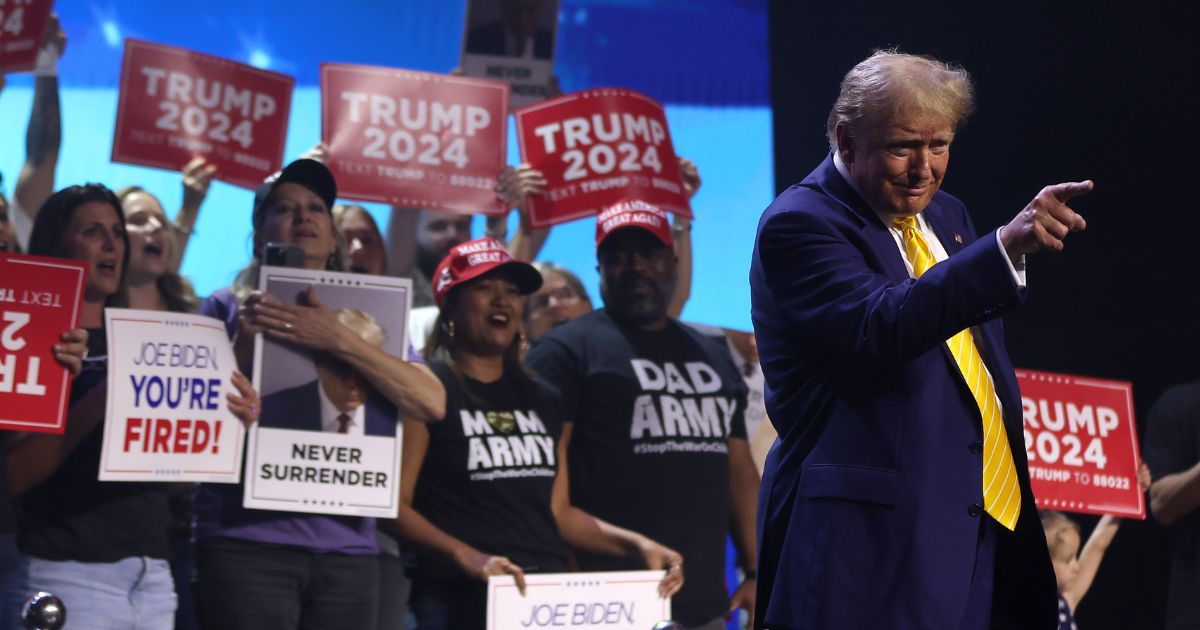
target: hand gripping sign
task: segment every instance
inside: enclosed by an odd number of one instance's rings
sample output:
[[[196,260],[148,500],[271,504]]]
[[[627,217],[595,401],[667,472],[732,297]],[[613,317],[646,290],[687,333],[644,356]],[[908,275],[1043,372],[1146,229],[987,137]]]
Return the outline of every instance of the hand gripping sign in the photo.
[[[402,432],[398,408],[371,384],[368,378],[337,356],[260,334],[255,340],[254,381],[262,396],[261,416],[249,436],[243,507],[257,509],[388,518],[394,518],[398,511]],[[309,305],[309,291],[337,322],[364,341],[395,357],[408,358],[408,318],[411,302],[411,281],[407,279],[265,266],[260,275],[259,289],[286,304]]]
[[[321,67],[322,139],[329,148],[331,168],[335,174],[341,197],[410,207],[466,213],[502,214],[504,209],[495,194],[498,174],[504,166],[509,87],[504,82],[458,77],[388,68],[325,63]]]
[[[1044,509],[1145,518],[1144,495],[1137,482],[1138,446],[1130,383],[1018,369],[1016,373],[1021,392],[1025,442],[1033,491],[1039,509]]]
[[[670,601],[658,595],[658,585],[664,577],[664,571],[626,571],[613,572],[549,574],[529,574],[525,575],[526,593],[520,593],[512,576],[490,576],[488,584],[487,630],[527,630],[541,628],[603,628],[613,630],[648,630],[662,621],[671,619]]]
[[[533,228],[538,229],[592,215],[622,199],[637,199],[657,206],[667,211],[692,217],[662,105],[644,95],[630,90],[603,88],[574,93],[519,109],[515,113],[521,159],[543,172],[547,181],[546,194],[530,196],[530,220]]]
[[[198,155],[217,166],[216,178],[251,190],[281,166],[294,79],[226,59],[128,38],[125,47],[112,161],[176,170]]]
[[[101,481],[198,481],[236,484],[240,480],[244,426],[228,409],[225,394],[236,391],[230,380],[237,363],[223,323],[211,318],[192,314],[107,308],[105,314],[109,353],[109,370],[106,418],[99,472]]]
[[[14,254],[0,254],[0,429],[62,433],[64,429],[71,379],[69,372],[54,359],[53,346],[59,343],[62,332],[77,327],[87,266],[81,262]]]
[[[0,74],[28,71],[34,68],[45,29],[53,4],[52,0],[0,0]]]

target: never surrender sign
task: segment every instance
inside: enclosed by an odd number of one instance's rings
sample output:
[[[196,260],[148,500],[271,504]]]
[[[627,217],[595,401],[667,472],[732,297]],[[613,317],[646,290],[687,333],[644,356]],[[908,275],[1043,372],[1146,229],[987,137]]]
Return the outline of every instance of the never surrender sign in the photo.
[[[251,190],[281,166],[294,79],[226,59],[177,48],[129,39],[125,47],[112,161],[176,170],[198,155],[217,166],[216,178]]]
[[[52,8],[52,0],[0,0],[0,74],[28,71],[34,68],[43,34]]]
[[[501,214],[505,211],[495,194],[497,176],[504,166],[509,87],[503,82],[450,76],[387,68],[326,63],[321,65],[322,139],[329,149],[330,165],[338,182],[339,197],[386,203],[407,207],[467,213]]]
[[[521,159],[543,172],[547,181],[546,194],[530,196],[530,220],[533,228],[539,229],[589,216],[622,199],[636,199],[658,206],[663,210],[691,217],[690,205],[684,186],[662,106],[645,95],[630,90],[605,88],[578,92],[517,110],[515,114]]]
[[[1145,518],[1144,495],[1137,482],[1138,446],[1130,383],[1062,374],[1017,369],[1016,373],[1021,392],[1025,442],[1033,491],[1039,508],[1076,512]]]
[[[398,409],[351,366],[329,352],[314,351],[260,334],[255,340],[254,381],[262,397],[261,413],[249,436],[243,507],[258,509],[390,518],[397,516],[401,452],[401,427]],[[408,358],[408,314],[411,302],[411,280],[398,278],[265,266],[260,275],[260,290],[287,304],[304,304],[309,289],[340,323],[366,342],[395,357]]]
[[[613,630],[647,630],[659,623],[671,619],[670,600],[660,597],[657,588],[666,573],[662,571],[628,571],[620,572],[546,574],[527,574],[525,594],[520,593],[512,576],[490,576],[488,583],[487,630],[526,630],[540,628],[603,628]]]
[[[109,353],[108,397],[99,475],[101,481],[192,481],[237,483],[240,479],[244,426],[228,409],[225,394],[237,392],[230,379],[237,364],[223,324],[206,316],[165,312],[108,308],[105,314]]]
[[[62,433],[65,425],[71,379],[69,372],[54,359],[53,346],[59,343],[62,332],[77,327],[87,266],[81,262],[14,254],[0,254],[0,429]]]

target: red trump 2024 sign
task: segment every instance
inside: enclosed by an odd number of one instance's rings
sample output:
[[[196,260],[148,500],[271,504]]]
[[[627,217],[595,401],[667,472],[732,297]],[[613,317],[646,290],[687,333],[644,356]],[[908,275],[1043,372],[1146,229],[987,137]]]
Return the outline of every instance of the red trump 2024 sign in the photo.
[[[28,71],[34,68],[47,21],[52,9],[52,0],[0,0],[0,74]]]
[[[542,228],[592,215],[622,199],[636,199],[658,206],[663,210],[691,217],[691,212],[662,106],[651,98],[631,90],[603,88],[582,91],[519,109],[515,113],[521,159],[543,172],[547,182],[546,195],[532,195],[529,202],[531,227]]]
[[[126,41],[112,156],[113,161],[177,170],[197,155],[217,166],[216,177],[232,184],[253,189],[281,166],[293,85],[293,78],[202,53],[130,39]]]
[[[23,255],[0,254],[0,429],[62,433],[64,429],[71,379],[68,371],[55,360],[53,350],[63,332],[77,327],[87,265],[81,262]]]
[[[378,67],[325,63],[321,64],[322,139],[326,143],[341,197],[417,208],[466,213],[500,214],[505,210],[496,197],[497,176],[504,165],[509,86],[502,82]]]
[[[1136,481],[1139,461],[1131,383],[1055,373],[1015,370],[1021,391],[1025,444],[1033,490],[1038,508],[1097,514],[1111,514],[1128,517],[1145,518],[1144,496]]]

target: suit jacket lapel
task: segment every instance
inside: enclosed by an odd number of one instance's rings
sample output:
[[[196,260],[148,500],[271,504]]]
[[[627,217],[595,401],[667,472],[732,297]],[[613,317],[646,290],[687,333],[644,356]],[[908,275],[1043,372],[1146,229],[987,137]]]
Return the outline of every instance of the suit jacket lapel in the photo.
[[[889,278],[898,283],[910,278],[905,262],[889,230],[837,170],[830,153],[824,162],[805,179],[802,185],[820,190],[847,208],[860,222],[862,231]],[[991,349],[1001,342],[997,339],[1000,323],[992,322],[977,327],[979,334],[972,335],[985,365],[992,376],[996,392],[1007,412],[1015,404],[1019,411],[1019,394],[1014,397],[1006,374],[1011,374],[1011,366],[996,359],[997,354]],[[959,241],[965,226],[957,225],[935,198],[923,213],[925,220],[940,241],[949,257],[962,250],[967,244]],[[974,405],[969,389],[947,344],[943,342],[941,349],[949,368],[956,373],[964,391]],[[1012,418],[1012,413],[1005,413],[1005,417]]]
[[[1012,413],[1020,409],[1020,397],[1011,378],[1013,370],[1009,361],[1000,359],[1006,354],[995,350],[1003,347],[1002,324],[998,321],[989,321],[974,327],[972,337],[992,379],[996,393],[1005,411],[1006,420],[1020,417],[1020,413]],[[935,201],[926,210],[924,214],[926,221],[937,236],[949,256],[953,256],[965,247],[961,235],[966,226],[956,225],[953,217],[947,215],[942,206]],[[1012,422],[1007,422],[1010,434],[1013,430]],[[992,235],[988,233],[983,238],[988,238]]]
[[[808,187],[818,189],[848,209],[861,225],[863,235],[887,276],[895,283],[902,282],[910,277],[901,254],[889,230],[837,170],[831,152],[823,163],[808,176],[802,184]]]
[[[318,431],[323,431],[322,406],[318,389],[320,386],[319,378],[303,389],[303,400],[298,400],[302,406],[296,410],[300,417],[306,418],[304,423],[308,430]]]
[[[937,237],[948,256],[954,255],[965,247],[961,233],[962,227],[948,225],[949,221],[941,205],[934,199],[923,213],[924,218]]]

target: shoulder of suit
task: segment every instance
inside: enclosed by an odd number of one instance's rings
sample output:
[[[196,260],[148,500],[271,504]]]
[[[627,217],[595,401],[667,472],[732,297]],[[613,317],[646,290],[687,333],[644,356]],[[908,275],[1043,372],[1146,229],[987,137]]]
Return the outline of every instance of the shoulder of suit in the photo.
[[[764,217],[782,214],[796,214],[819,215],[831,213],[841,214],[851,212],[839,200],[818,189],[796,184],[781,192],[764,212]]]
[[[840,201],[820,190],[797,184],[785,190],[764,211],[758,227],[759,235],[771,224],[780,224],[822,232],[840,229],[836,226],[854,229],[861,229],[864,219]]]

